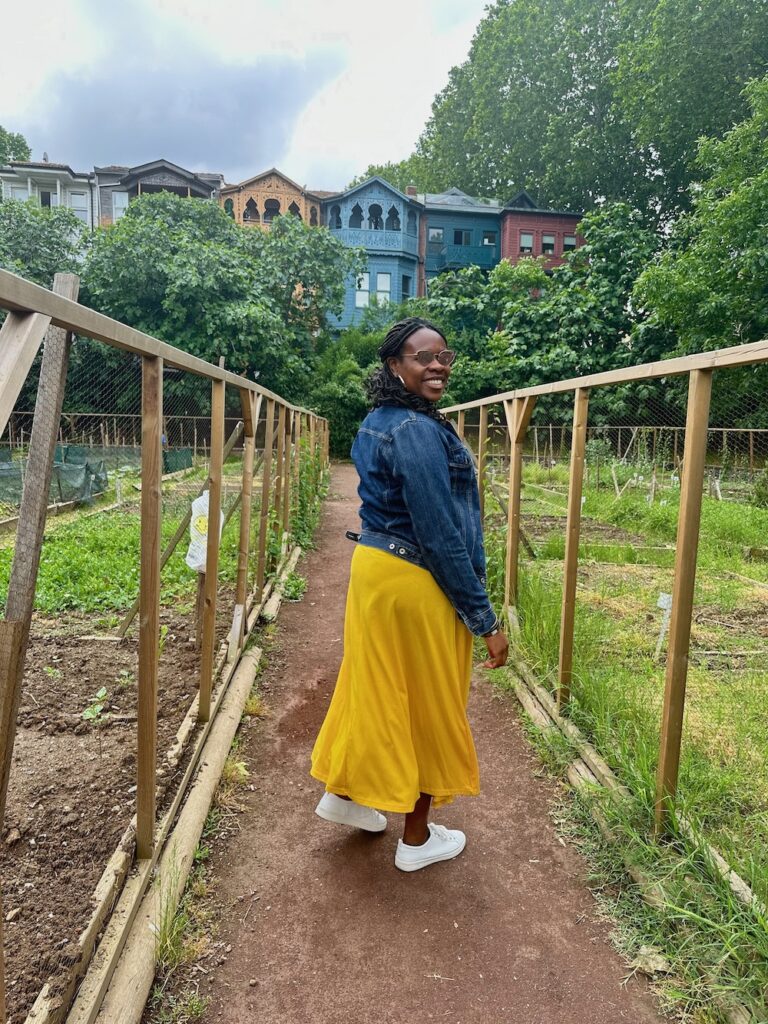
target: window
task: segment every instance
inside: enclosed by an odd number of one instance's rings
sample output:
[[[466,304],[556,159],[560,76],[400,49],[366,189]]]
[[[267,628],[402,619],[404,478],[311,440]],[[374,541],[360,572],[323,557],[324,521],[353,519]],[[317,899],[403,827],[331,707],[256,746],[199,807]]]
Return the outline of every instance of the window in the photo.
[[[257,223],[260,221],[260,214],[257,205],[252,196],[250,196],[246,204],[243,213],[243,221],[248,223],[252,222]]]
[[[401,295],[402,299],[406,299],[411,297],[411,288],[412,280],[411,276],[407,275],[402,275],[402,282]]]
[[[11,198],[21,201],[26,201],[29,197],[27,186],[15,186],[15,185],[11,187]]]
[[[379,305],[389,302],[391,293],[391,273],[385,273],[379,272],[377,275],[377,300]]]
[[[113,222],[117,222],[126,212],[128,205],[129,197],[127,192],[112,191]]]
[[[234,204],[232,198],[227,198],[224,203],[224,211],[230,218],[234,219]]]
[[[573,235],[565,235],[563,241],[563,253],[574,251],[576,248],[576,237]]]
[[[531,254],[533,251],[533,232],[520,232],[520,254]]]
[[[428,230],[428,241],[431,243],[438,243],[443,244],[444,236],[443,228],[430,227]]]
[[[467,246],[471,245],[471,231],[467,230],[457,229],[454,232],[454,237],[453,244],[460,246]]]
[[[310,211],[310,226],[317,226],[318,224],[317,208],[315,206],[311,206]]]
[[[88,223],[88,201],[86,192],[70,192],[70,206],[76,217],[85,223]]]
[[[40,204],[42,208],[50,208],[58,206],[58,197],[57,192],[50,190],[45,190],[41,189],[39,194],[40,196]]]
[[[340,210],[340,206],[335,204],[330,209],[330,225],[331,230],[340,230],[342,227],[341,215]]]
[[[401,225],[398,209],[394,205],[390,207],[385,224],[385,229],[389,231],[400,231]]]
[[[357,280],[355,303],[356,308],[363,308],[369,306],[369,273],[360,274]]]
[[[554,255],[555,251],[555,236],[552,234],[542,234],[542,253],[546,255]]]
[[[372,230],[382,230],[384,226],[383,212],[382,207],[377,203],[369,205],[368,216],[368,227]]]
[[[417,233],[416,212],[412,210],[409,210],[407,216],[407,233],[412,235],[416,235]]]
[[[357,202],[352,209],[349,220],[349,229],[361,229],[363,220],[363,212],[361,207]]]
[[[482,244],[489,246],[496,246],[497,235],[495,231],[483,231],[483,237]]]
[[[264,212],[263,223],[271,223],[271,221],[281,213],[279,200],[273,199],[267,199],[264,204]]]
[[[294,216],[301,220],[301,215],[299,207],[295,202],[292,202],[289,207],[288,210],[289,213]]]

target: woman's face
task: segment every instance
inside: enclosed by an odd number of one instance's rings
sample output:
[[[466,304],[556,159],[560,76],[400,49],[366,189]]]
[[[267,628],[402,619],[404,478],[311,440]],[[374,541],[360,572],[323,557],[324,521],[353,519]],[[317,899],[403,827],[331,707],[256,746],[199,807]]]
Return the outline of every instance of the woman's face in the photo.
[[[451,370],[450,366],[443,366],[435,357],[426,367],[414,356],[418,352],[429,351],[433,356],[447,348],[445,341],[435,330],[424,327],[415,331],[404,344],[399,357],[391,357],[386,361],[392,372],[402,378],[406,390],[431,402],[437,402],[443,395]]]

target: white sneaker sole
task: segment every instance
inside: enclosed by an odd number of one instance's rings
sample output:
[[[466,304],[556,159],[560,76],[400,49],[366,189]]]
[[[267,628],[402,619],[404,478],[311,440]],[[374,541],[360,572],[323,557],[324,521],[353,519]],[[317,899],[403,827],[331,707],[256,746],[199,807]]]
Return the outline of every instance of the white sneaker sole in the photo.
[[[436,854],[417,861],[413,861],[399,860],[397,854],[395,858],[395,866],[400,870],[406,872],[411,872],[419,870],[432,864],[452,859],[458,856],[464,849],[466,845],[466,836],[460,846],[456,849],[447,850],[440,854]]]
[[[387,824],[386,819],[383,825],[371,826],[352,821],[345,816],[337,815],[333,812],[319,806],[315,810],[316,815],[325,820],[336,824],[345,825],[349,827],[356,828],[373,833],[377,833],[385,831]]]

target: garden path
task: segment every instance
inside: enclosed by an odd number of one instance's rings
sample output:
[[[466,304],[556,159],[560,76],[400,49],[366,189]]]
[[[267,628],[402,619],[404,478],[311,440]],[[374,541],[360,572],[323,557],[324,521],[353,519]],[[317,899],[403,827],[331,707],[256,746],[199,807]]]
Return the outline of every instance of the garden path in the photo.
[[[310,751],[332,691],[341,657],[345,593],[352,548],[343,531],[357,526],[356,474],[350,465],[336,465],[314,550],[302,562],[309,586],[301,603],[282,605],[275,650],[261,679],[270,715],[247,731],[242,754],[252,771],[239,833],[215,848],[208,867],[223,914],[216,947],[223,953],[200,987],[211,1000],[204,1020],[253,1024],[399,1024],[416,1019],[468,1024],[648,1024],[662,1020],[648,986],[631,972],[608,943],[609,925],[599,919],[587,885],[587,866],[577,851],[560,840],[548,812],[557,787],[540,773],[538,760],[525,739],[514,700],[498,695],[486,680],[478,678],[470,699],[470,716],[480,759],[483,793],[477,800],[464,799],[438,813],[437,819],[468,832],[468,848],[457,860],[405,875],[394,869],[393,857],[402,818],[392,814],[388,832],[374,836],[326,823],[312,813],[322,789],[308,774]]]

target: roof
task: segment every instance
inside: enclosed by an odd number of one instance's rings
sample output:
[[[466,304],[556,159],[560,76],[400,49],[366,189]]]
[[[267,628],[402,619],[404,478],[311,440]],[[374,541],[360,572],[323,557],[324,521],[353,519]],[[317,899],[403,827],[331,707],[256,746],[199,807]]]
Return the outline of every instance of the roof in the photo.
[[[337,191],[332,191],[312,189],[309,192],[320,200],[324,200],[332,198],[340,195],[341,193]]]
[[[539,207],[534,199],[524,188],[519,192],[503,206],[504,211],[523,212],[575,217],[580,218],[583,214],[579,211],[570,211]]]
[[[453,212],[480,213],[498,213],[501,206],[499,200],[487,197],[472,197],[455,186],[441,193],[424,193],[420,200],[429,208],[437,208],[449,210]]]
[[[372,183],[378,183],[388,191],[393,193],[409,203],[421,206],[424,203],[416,197],[409,196],[402,192],[384,178],[378,175],[375,175],[360,183],[336,194],[340,197],[344,196],[348,197],[368,186]]]
[[[270,175],[275,175],[287,183],[299,192],[305,194],[318,195],[295,182],[277,168],[273,167],[258,174],[235,185],[227,185],[223,187],[222,191],[237,190],[241,190]]]
[[[72,169],[69,165],[60,163],[54,163],[46,161],[9,161],[6,166],[14,170],[20,170],[24,169],[35,170],[62,170],[67,172],[73,177],[87,177],[92,175],[92,172],[87,171],[77,172]]]

